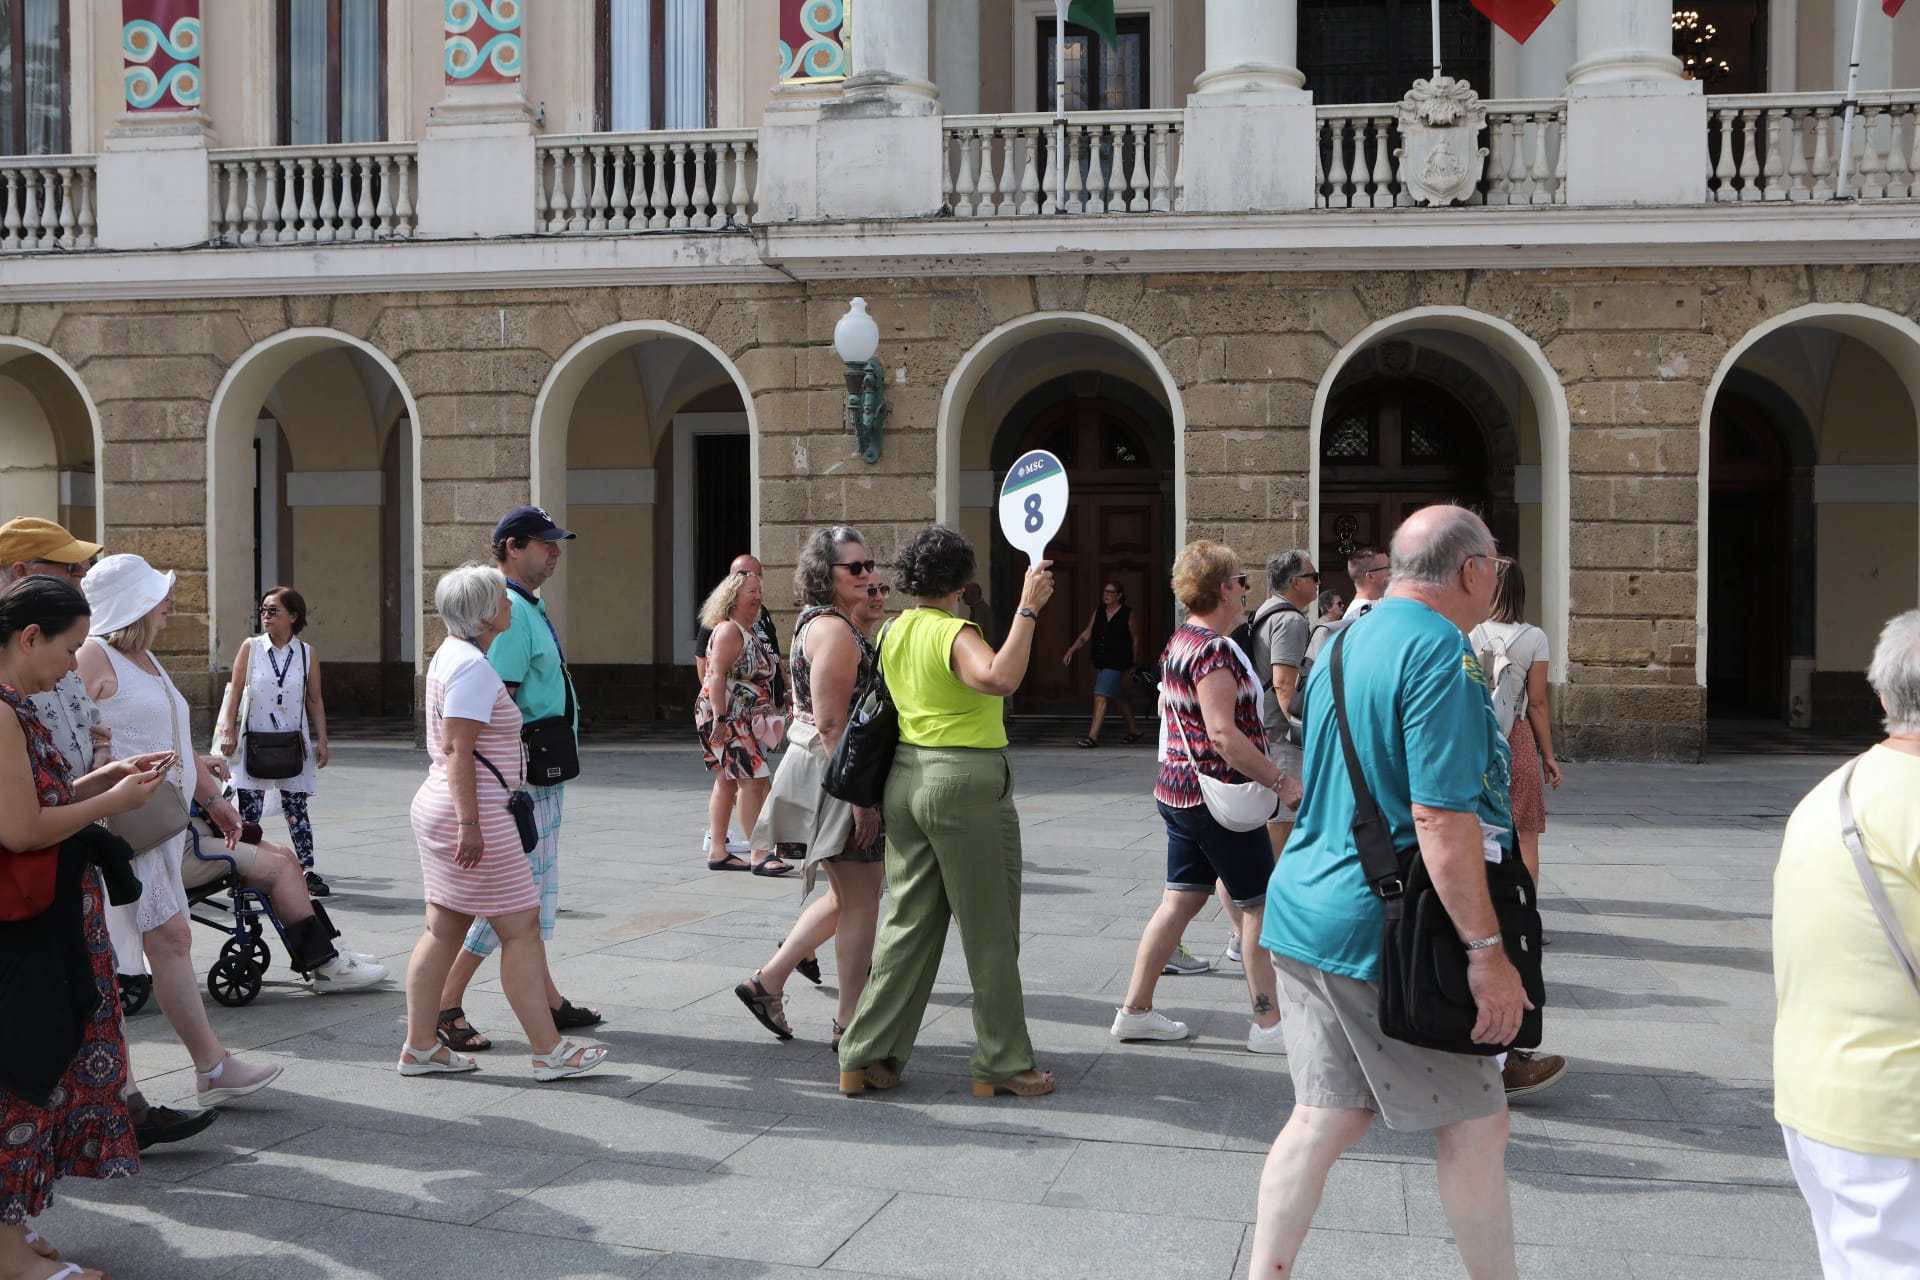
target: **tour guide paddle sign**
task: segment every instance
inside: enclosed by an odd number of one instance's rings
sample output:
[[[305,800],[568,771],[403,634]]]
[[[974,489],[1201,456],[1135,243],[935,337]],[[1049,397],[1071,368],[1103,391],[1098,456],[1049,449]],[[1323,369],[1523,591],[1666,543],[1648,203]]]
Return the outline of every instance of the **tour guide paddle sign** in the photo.
[[[1001,529],[1008,542],[1026,554],[1031,564],[1038,564],[1044,559],[1047,546],[1062,526],[1069,499],[1069,481],[1063,465],[1056,456],[1046,450],[1033,450],[1021,456],[1008,473],[1002,487],[998,508]]]

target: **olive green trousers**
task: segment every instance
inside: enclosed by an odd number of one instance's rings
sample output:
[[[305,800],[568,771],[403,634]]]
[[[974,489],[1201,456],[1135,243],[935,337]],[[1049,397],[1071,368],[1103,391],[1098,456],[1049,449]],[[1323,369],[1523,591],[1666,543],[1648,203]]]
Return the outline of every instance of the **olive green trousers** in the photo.
[[[890,903],[878,933],[871,977],[840,1046],[840,1064],[849,1071],[880,1061],[902,1070],[912,1053],[938,973],[950,920],[958,927],[972,984],[976,1045],[970,1071],[976,1081],[998,1082],[1035,1066],[1018,966],[1022,865],[1018,816],[1012,801],[1013,775],[1004,750],[917,747],[902,743],[888,779],[884,799]]]

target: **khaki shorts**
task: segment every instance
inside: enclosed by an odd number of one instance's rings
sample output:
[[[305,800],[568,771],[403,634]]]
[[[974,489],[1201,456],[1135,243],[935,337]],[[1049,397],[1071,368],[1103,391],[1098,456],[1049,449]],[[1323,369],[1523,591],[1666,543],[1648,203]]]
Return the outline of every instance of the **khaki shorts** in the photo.
[[[195,827],[199,834],[199,849],[209,857],[203,859],[195,856],[193,840],[189,840],[181,859],[181,873],[183,885],[190,890],[218,881],[229,873],[228,863],[224,859],[230,857],[242,876],[251,872],[258,853],[257,846],[242,843],[232,850],[227,849],[222,838],[212,833],[211,828],[196,820]]]
[[[1387,1037],[1377,1029],[1378,985],[1316,969],[1276,953],[1273,957],[1290,1071],[1297,1103],[1323,1108],[1372,1110],[1394,1130],[1424,1130],[1493,1115],[1505,1109],[1505,1095],[1497,1059],[1426,1049]]]

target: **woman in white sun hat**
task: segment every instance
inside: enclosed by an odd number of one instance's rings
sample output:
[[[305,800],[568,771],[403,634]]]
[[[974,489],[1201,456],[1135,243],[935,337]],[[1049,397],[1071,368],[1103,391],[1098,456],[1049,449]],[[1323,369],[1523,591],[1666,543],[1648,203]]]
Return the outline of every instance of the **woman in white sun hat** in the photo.
[[[138,555],[116,554],[99,560],[81,584],[92,609],[89,640],[76,654],[81,677],[110,733],[115,756],[123,758],[156,751],[177,753],[167,783],[176,789],[184,807],[197,798],[220,830],[239,833],[240,816],[219,794],[220,784],[193,753],[188,705],[150,648],[166,625],[175,574],[156,570]],[[209,1106],[246,1096],[273,1082],[282,1068],[241,1062],[222,1045],[207,1019],[192,961],[190,926],[181,864],[185,841],[184,824],[181,832],[142,852],[131,868],[146,889],[139,902],[113,910],[132,914],[153,973],[153,989],[171,1026],[194,1061],[198,1103]]]

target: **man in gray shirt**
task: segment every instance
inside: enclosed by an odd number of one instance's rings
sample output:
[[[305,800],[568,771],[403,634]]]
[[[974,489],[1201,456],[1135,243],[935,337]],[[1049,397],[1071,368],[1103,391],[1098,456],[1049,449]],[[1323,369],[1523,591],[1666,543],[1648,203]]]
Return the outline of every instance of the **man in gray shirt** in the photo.
[[[1289,776],[1300,777],[1301,750],[1291,739],[1290,725],[1286,711],[1291,702],[1313,627],[1306,611],[1314,603],[1320,588],[1320,577],[1308,551],[1297,549],[1275,553],[1266,562],[1270,597],[1255,614],[1252,628],[1254,653],[1248,654],[1264,690],[1263,717],[1268,734],[1270,758]],[[1291,821],[1267,824],[1276,857],[1281,852],[1292,829]]]

